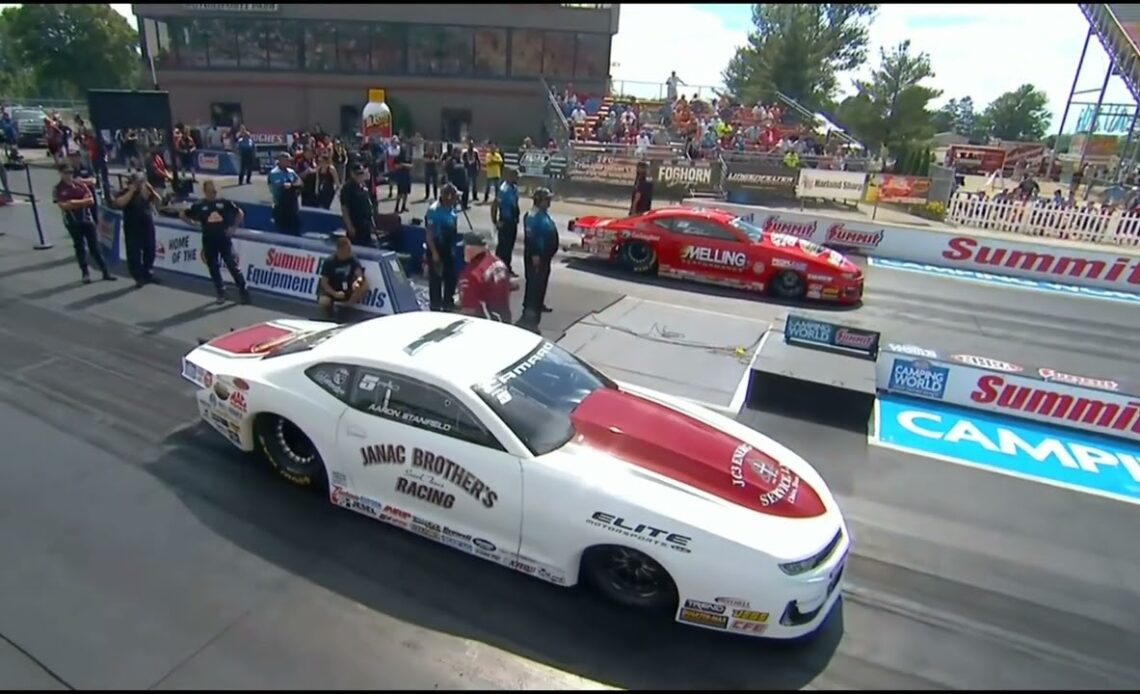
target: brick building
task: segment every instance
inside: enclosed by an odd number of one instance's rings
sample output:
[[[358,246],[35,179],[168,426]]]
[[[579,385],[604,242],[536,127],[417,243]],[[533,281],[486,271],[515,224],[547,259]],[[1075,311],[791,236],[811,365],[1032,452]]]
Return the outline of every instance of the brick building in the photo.
[[[582,94],[603,94],[609,72],[611,41],[618,30],[619,4],[442,4],[135,4],[144,58],[151,62],[158,85],[170,93],[174,118],[193,124],[213,120],[227,125],[235,115],[260,133],[320,124],[330,132],[355,132],[369,88],[386,88],[398,130],[421,132],[425,137],[456,140],[464,133],[506,141],[537,135],[547,109],[540,79],[558,87],[571,81]]]

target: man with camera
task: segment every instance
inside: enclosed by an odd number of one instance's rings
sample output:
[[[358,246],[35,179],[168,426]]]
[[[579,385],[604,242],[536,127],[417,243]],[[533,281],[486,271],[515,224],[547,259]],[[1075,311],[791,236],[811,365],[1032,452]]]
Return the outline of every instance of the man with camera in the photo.
[[[495,254],[506,266],[511,277],[518,277],[512,268],[512,257],[517,238],[518,227],[520,216],[518,192],[518,170],[509,167],[504,173],[504,180],[495,195],[495,201],[491,208],[492,222],[496,229],[498,237]]]
[[[136,172],[131,175],[126,187],[116,193],[113,200],[115,206],[122,211],[122,231],[129,274],[135,281],[137,289],[148,283],[157,283],[153,273],[156,245],[156,234],[153,216],[154,207],[160,200],[160,196],[141,174]]]
[[[203,199],[197,201],[181,213],[180,217],[185,223],[201,228],[203,258],[216,291],[216,303],[220,305],[227,301],[219,264],[224,262],[234,283],[238,288],[241,304],[247,304],[251,301],[248,289],[233,252],[232,236],[244,220],[244,212],[233,202],[219,197],[213,180],[205,180],[202,185]]]
[[[452,311],[458,279],[454,255],[457,238],[458,217],[455,209],[458,201],[458,190],[450,183],[441,188],[439,200],[429,207],[425,215],[427,254],[425,260],[428,266],[430,311]]]

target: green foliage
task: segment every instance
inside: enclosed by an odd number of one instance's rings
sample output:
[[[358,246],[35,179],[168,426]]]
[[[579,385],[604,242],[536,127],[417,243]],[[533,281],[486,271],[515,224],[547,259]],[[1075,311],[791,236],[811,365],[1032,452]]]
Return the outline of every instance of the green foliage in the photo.
[[[935,76],[926,53],[911,54],[909,41],[904,41],[891,51],[881,50],[880,65],[867,81],[855,80],[857,94],[844,100],[838,107],[837,119],[852,131],[872,152],[883,146],[895,154],[909,144],[928,140],[934,133],[934,115],[928,108],[929,102],[940,95],[940,91],[921,85],[923,81]]]
[[[1020,141],[1039,141],[1044,137],[1052,119],[1047,105],[1048,99],[1044,92],[1030,84],[1024,84],[1014,90],[1000,95],[986,108],[983,117],[986,122],[990,136],[998,139]]]
[[[774,100],[776,90],[784,93],[810,109],[819,109],[829,104],[836,90],[838,73],[856,69],[865,62],[868,42],[868,23],[877,11],[877,4],[753,4],[754,31],[750,33],[747,44],[737,51],[722,75],[730,92],[747,102]]]
[[[988,136],[988,123],[977,111],[974,103],[971,97],[967,96],[961,99],[951,99],[937,111],[933,115],[932,121],[936,132],[953,132],[974,140],[985,140]]]
[[[57,98],[83,98],[89,88],[134,88],[140,85],[144,74],[139,53],[137,32],[124,17],[113,10],[109,4],[24,4],[6,8],[0,14],[0,60],[14,71],[14,77],[5,69],[0,69],[5,78],[26,81],[9,87],[20,94]]]

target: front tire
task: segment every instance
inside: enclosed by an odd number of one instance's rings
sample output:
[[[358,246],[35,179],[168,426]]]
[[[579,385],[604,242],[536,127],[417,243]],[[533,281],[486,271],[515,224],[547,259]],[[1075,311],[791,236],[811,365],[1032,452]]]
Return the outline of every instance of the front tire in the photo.
[[[772,294],[778,298],[788,300],[796,300],[801,299],[805,296],[807,287],[804,278],[798,273],[792,270],[784,270],[777,275],[773,280],[770,290]]]
[[[622,245],[619,252],[619,259],[623,268],[639,274],[651,274],[657,270],[658,262],[658,255],[655,248],[646,243],[639,241],[630,241]]]
[[[642,552],[623,546],[609,545],[588,549],[582,560],[582,578],[606,598],[622,606],[655,613],[673,613],[678,602],[678,592],[675,584],[665,568],[652,558]]]
[[[272,466],[279,474],[295,486],[323,491],[327,490],[327,477],[325,465],[316,447],[308,436],[295,424],[286,418],[271,414],[258,415],[255,425],[255,435],[261,449]]]

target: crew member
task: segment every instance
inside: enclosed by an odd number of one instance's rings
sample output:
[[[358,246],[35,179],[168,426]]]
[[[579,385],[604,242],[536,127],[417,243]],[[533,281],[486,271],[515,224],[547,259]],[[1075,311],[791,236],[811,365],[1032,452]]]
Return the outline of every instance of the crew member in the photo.
[[[236,140],[236,147],[239,157],[240,166],[238,185],[252,184],[252,176],[256,166],[256,144],[251,135],[243,124],[238,133]]]
[[[273,201],[272,215],[277,230],[283,233],[297,235],[300,231],[300,218],[298,194],[302,185],[302,181],[296,172],[290,165],[290,156],[284,152],[279,154],[277,164],[268,174],[268,183]]]
[[[649,168],[647,162],[642,161],[637,164],[629,215],[645,214],[652,209],[653,188],[653,182],[648,175]]]
[[[350,243],[357,246],[374,247],[375,219],[373,198],[366,189],[365,177],[366,172],[363,166],[355,165],[349,169],[349,180],[340,191],[341,214]]]
[[[467,170],[461,158],[458,150],[452,149],[449,153],[446,164],[446,175],[449,183],[456,188],[460,196],[459,201],[461,206],[464,211],[468,210],[470,188],[467,175]]]
[[[65,226],[72,240],[77,262],[81,271],[82,281],[86,284],[91,282],[88,264],[88,256],[101,272],[104,280],[116,282],[117,278],[110,274],[100,250],[93,213],[95,202],[93,191],[87,186],[74,180],[70,167],[65,164],[58,167],[60,179],[53,189],[53,201],[62,211]]]
[[[139,173],[133,173],[126,187],[116,193],[113,201],[116,207],[122,210],[122,229],[127,263],[130,276],[134,279],[137,287],[157,282],[152,272],[155,260],[156,236],[153,214],[154,206],[161,198],[151,185]]]
[[[464,235],[464,249],[466,265],[458,280],[459,302],[459,312],[507,323],[511,323],[510,298],[510,281],[506,265],[496,256],[487,252],[486,241],[479,233],[470,232]]]
[[[336,168],[332,165],[331,154],[326,151],[321,157],[315,173],[315,202],[316,206],[326,210],[330,209],[333,200],[340,184],[340,178]]]
[[[516,243],[520,214],[518,192],[518,173],[516,169],[509,168],[504,171],[504,179],[495,195],[496,200],[491,209],[491,216],[498,235],[495,254],[506,266],[511,277],[518,277],[512,268],[513,249]]]
[[[233,202],[219,197],[213,180],[205,180],[202,185],[203,199],[197,201],[180,214],[182,220],[201,229],[203,258],[216,291],[217,305],[227,301],[219,263],[224,262],[234,283],[238,289],[241,303],[249,304],[250,297],[246,283],[234,256],[231,236],[244,220],[244,212]]]
[[[536,190],[533,195],[534,208],[524,218],[524,230],[525,284],[523,308],[523,314],[518,324],[537,332],[542,312],[549,311],[544,304],[553,258],[558,249],[559,235],[556,224],[548,212],[552,197],[551,191],[544,187]]]
[[[368,289],[363,267],[354,255],[351,241],[346,236],[339,236],[336,243],[336,251],[322,263],[318,302],[326,317],[331,318],[335,316],[337,306],[343,305],[350,306],[358,305],[363,299]]]
[[[454,251],[457,238],[457,213],[456,208],[458,193],[454,185],[447,184],[440,190],[440,198],[429,207],[425,215],[427,255],[425,259],[428,265],[430,310],[435,311],[450,311],[454,309],[454,296],[458,279],[454,259]]]

